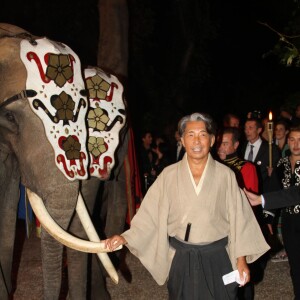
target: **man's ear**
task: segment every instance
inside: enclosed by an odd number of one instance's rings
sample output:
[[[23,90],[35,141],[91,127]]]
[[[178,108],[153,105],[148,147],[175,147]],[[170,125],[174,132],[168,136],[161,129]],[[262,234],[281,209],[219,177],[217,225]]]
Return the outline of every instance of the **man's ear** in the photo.
[[[182,136],[180,139],[183,146],[185,148],[184,140]]]
[[[239,141],[236,141],[233,146],[234,146],[234,148],[236,151],[239,145]]]
[[[214,145],[215,141],[215,136],[213,135],[211,135],[211,143],[210,147],[212,147]]]
[[[258,128],[258,132],[260,135],[263,129],[262,128]]]

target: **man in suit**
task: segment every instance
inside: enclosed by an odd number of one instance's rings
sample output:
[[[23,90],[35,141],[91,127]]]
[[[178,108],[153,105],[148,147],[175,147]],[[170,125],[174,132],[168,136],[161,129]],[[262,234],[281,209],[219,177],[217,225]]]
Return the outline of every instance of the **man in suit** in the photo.
[[[256,165],[258,171],[259,181],[259,193],[274,191],[280,188],[278,181],[272,180],[272,169],[269,165],[269,145],[267,141],[263,140],[260,136],[263,129],[261,121],[259,119],[251,118],[245,122],[244,130],[247,141],[242,152],[244,159],[251,161]],[[280,152],[278,148],[275,144],[272,144],[272,167],[275,167],[280,158]]]
[[[260,135],[263,129],[261,120],[256,118],[250,118],[245,121],[244,131],[247,142],[245,144],[242,150],[242,154],[245,159],[254,163],[257,169],[257,173],[259,181],[259,193],[269,192],[280,189],[280,185],[275,174],[272,174],[273,167],[275,167],[280,158],[280,152],[278,147],[274,144],[272,144],[272,167],[269,166],[269,145],[266,140],[262,139]],[[265,236],[266,240],[270,240],[273,233],[272,227],[272,223],[275,216],[275,211],[264,210],[260,207],[255,212],[258,221]],[[263,277],[268,258],[268,254],[262,257],[256,262],[252,266],[251,270],[253,275],[252,278],[257,282],[261,281]]]
[[[300,233],[299,229],[300,219],[300,189],[298,185],[281,190],[261,195],[257,195],[245,190],[245,192],[252,206],[258,205],[262,204],[263,207],[271,209],[286,207],[285,212],[285,218],[283,218],[283,229],[284,227],[283,235],[287,252],[289,258],[290,272],[294,289],[295,299],[300,299],[300,260],[299,256],[300,242]],[[298,147],[298,155],[299,157],[300,141],[300,132],[299,130],[298,135],[297,149]]]
[[[180,135],[179,134],[178,130],[176,130],[174,136],[176,141],[175,148],[173,151],[172,156],[172,161],[173,163],[177,162],[182,159],[185,153],[185,149],[182,144]]]

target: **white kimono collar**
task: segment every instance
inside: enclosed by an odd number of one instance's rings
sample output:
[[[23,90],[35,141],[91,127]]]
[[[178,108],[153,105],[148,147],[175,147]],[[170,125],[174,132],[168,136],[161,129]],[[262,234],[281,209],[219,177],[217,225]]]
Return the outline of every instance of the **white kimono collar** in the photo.
[[[187,158],[187,154],[185,154],[183,160],[187,166],[188,171],[190,176],[191,181],[193,185],[195,192],[197,195],[198,196],[200,192],[203,185],[203,183],[206,173],[207,167],[209,164],[209,162],[212,158],[210,154],[210,152],[208,158],[208,159],[205,166],[203,173],[198,184],[196,185],[195,181],[192,174],[191,170],[189,166]]]

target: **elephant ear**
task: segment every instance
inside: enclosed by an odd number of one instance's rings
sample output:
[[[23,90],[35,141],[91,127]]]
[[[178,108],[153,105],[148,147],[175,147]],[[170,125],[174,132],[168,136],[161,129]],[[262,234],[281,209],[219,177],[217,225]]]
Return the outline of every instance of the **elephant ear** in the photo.
[[[88,150],[90,157],[90,175],[104,180],[109,178],[111,171],[115,164],[115,153],[119,144],[120,131],[125,124],[126,119],[125,114],[125,105],[123,97],[123,87],[119,80],[115,76],[107,74],[99,68],[88,68],[84,70],[86,85],[89,97],[89,108],[87,116],[87,121],[89,134],[88,143]]]
[[[86,149],[87,130],[86,129],[85,120],[88,104],[85,94],[85,88],[84,81],[82,77],[80,61],[78,57],[69,47],[64,44],[52,41],[46,38],[40,39],[35,39],[36,43],[31,43],[27,40],[21,40],[21,58],[26,68],[27,72],[26,89],[33,90],[38,94],[33,97],[28,97],[29,103],[33,111],[42,121],[44,125],[46,135],[55,152],[55,162],[57,166],[69,180],[82,179],[86,179],[88,174],[88,155]]]

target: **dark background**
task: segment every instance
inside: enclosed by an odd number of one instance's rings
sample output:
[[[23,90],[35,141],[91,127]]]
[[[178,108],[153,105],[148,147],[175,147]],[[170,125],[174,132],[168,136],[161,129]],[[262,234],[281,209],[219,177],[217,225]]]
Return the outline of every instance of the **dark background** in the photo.
[[[257,21],[265,22],[279,32],[284,32],[289,23],[294,19],[298,8],[298,2],[293,0],[261,0],[243,1],[231,0],[227,1],[215,0],[129,0],[129,64],[128,79],[125,84],[128,104],[134,129],[138,132],[148,128],[156,132],[167,133],[173,130],[181,116],[196,111],[209,112],[219,123],[226,112],[236,113],[244,120],[248,111],[260,110],[265,117],[271,109],[277,117],[280,108],[287,100],[295,104],[300,98],[298,92],[300,83],[299,68],[281,66],[273,55],[263,59],[263,55],[270,51],[278,41],[279,35]],[[47,1],[39,0],[19,1],[5,1],[0,12],[0,22],[8,22],[24,28],[36,35],[43,35],[68,44],[80,57],[83,65],[96,65],[97,42],[99,33],[99,19],[97,6],[98,0],[73,1],[59,0]]]

